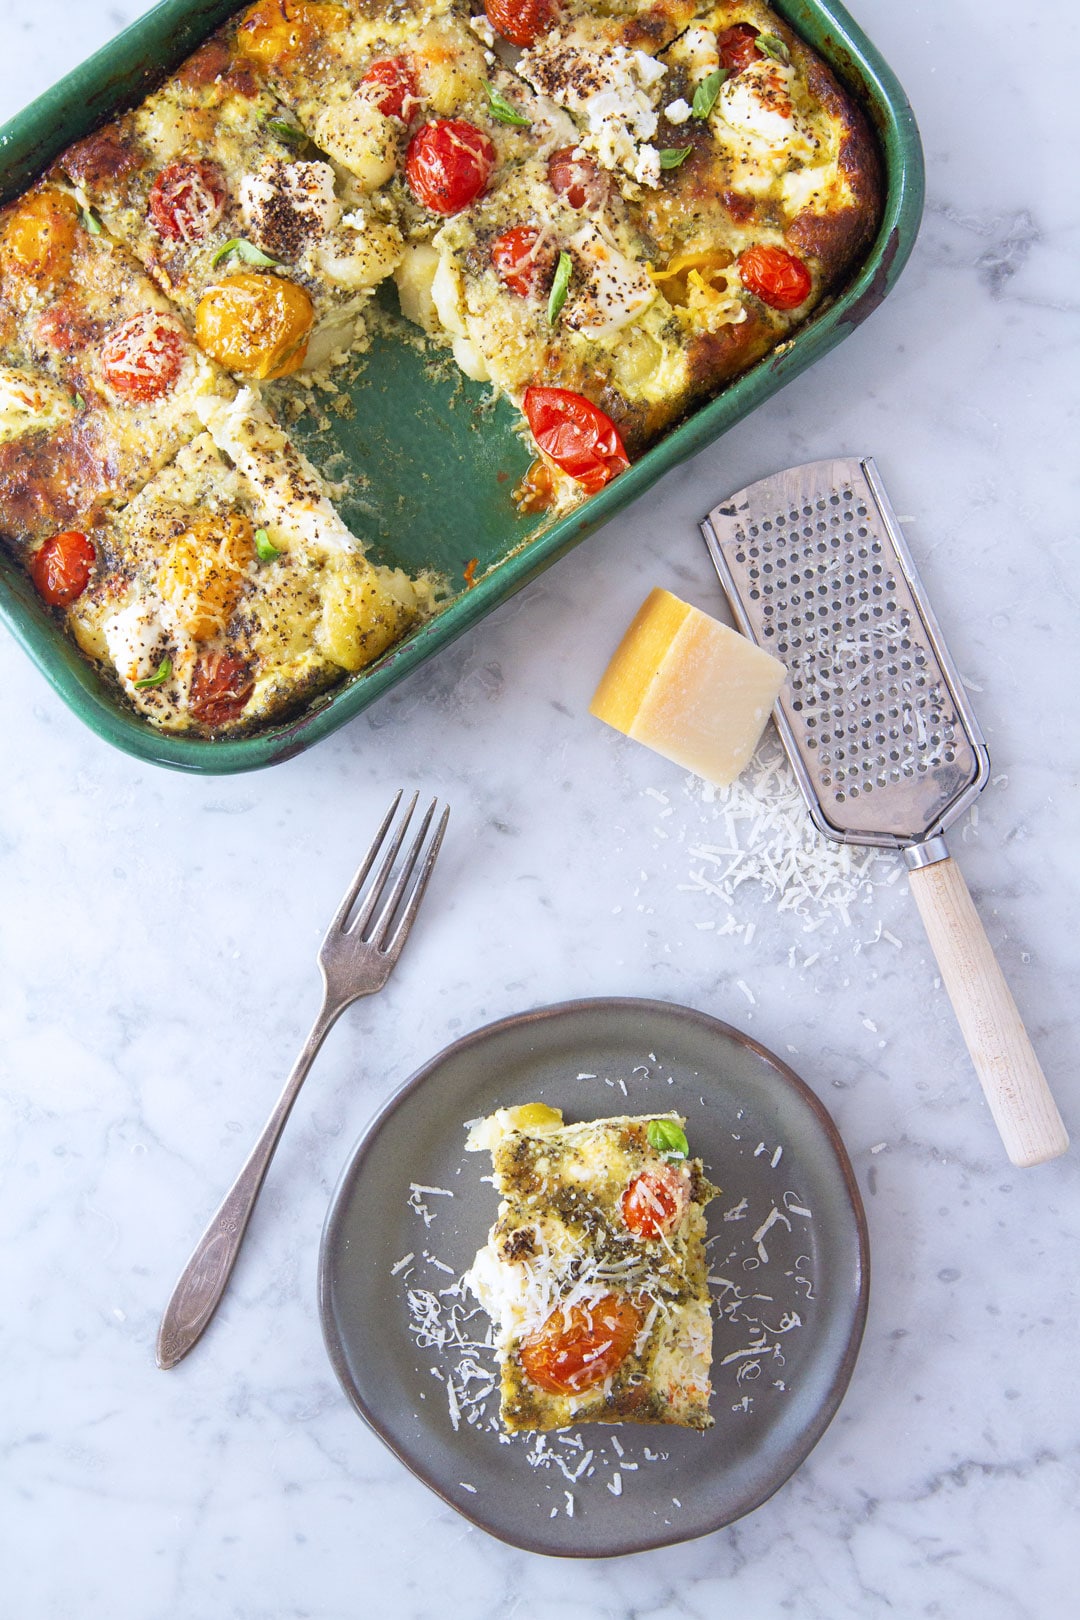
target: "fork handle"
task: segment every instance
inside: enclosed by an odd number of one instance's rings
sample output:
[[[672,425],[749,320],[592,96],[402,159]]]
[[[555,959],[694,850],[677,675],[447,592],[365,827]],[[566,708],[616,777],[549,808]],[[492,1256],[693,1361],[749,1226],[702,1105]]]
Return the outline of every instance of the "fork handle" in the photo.
[[[319,1048],[344,1007],[325,1001],[265,1126],[246,1161],[202,1235],[176,1285],[161,1320],[156,1345],[157,1365],[164,1370],[173,1367],[190,1351],[206,1329],[222,1297],[235,1264],[261,1187],[295,1100]]]
[[[1011,1161],[1018,1166],[1033,1166],[1065,1153],[1070,1141],[1041,1067],[961,873],[950,856],[909,872],[910,886],[990,1109]]]

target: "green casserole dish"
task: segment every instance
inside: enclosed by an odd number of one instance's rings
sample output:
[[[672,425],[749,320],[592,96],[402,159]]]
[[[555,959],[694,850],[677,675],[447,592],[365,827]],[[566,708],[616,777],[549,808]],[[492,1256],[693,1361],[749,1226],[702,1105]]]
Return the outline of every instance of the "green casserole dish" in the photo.
[[[301,418],[294,430],[297,443],[321,464],[348,468],[353,491],[338,504],[343,517],[380,560],[445,574],[454,593],[439,612],[371,665],[288,722],[249,737],[220,741],[161,733],[137,716],[69,639],[10,555],[0,552],[0,616],[69,707],[99,736],[139,759],[196,773],[225,774],[264,767],[292,756],[330,734],[628,504],[671,468],[712,442],[843,338],[875,309],[893,286],[914,244],[924,201],[922,149],[911,108],[893,73],[842,6],[831,0],[770,0],[776,9],[858,96],[876,128],[884,163],[885,193],[881,229],[866,259],[842,293],[826,304],[790,339],[696,412],[585,505],[555,522],[517,513],[508,497],[532,457],[516,430],[518,415],[505,401],[492,402],[489,389],[435,364],[419,347],[377,335],[350,391],[356,414]],[[142,97],[238,7],[237,0],[164,0],[0,129],[0,203],[18,194],[67,146]]]

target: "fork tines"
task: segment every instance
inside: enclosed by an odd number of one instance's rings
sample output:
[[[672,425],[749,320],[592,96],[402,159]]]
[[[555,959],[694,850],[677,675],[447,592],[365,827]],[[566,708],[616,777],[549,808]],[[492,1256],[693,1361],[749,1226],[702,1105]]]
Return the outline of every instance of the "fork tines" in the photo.
[[[403,790],[398,791],[334,918],[330,932],[343,932],[364,940],[389,955],[397,954],[418,910],[443,839],[449,815],[449,806],[444,807],[425,850],[425,844],[438,808],[438,799],[433,799],[424,814],[417,833],[393,874],[420,795],[415,791],[391,834],[390,830],[402,802]]]

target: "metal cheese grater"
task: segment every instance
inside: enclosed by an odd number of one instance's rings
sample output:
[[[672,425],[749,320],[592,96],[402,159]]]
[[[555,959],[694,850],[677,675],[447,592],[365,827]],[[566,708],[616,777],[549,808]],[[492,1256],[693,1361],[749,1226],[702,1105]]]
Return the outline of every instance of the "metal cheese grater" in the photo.
[[[701,526],[739,629],[786,664],[789,678],[777,704],[776,723],[815,823],[830,840],[900,849],[911,871],[911,886],[977,1071],[1009,1156],[1018,1166],[1039,1163],[1065,1152],[1069,1139],[961,875],[949,856],[943,832],[974,801],[989,778],[989,754],[872,459],[821,460],[763,479],[716,505]]]

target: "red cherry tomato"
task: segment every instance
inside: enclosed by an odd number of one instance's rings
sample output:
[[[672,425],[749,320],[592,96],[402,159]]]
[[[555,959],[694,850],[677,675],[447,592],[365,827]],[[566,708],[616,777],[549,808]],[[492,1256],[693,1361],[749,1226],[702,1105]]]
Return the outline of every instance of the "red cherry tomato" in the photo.
[[[187,335],[177,318],[149,311],[132,317],[113,328],[104,341],[101,352],[101,363],[104,380],[115,394],[128,403],[145,403],[162,397],[173,388],[182,370],[189,348]]]
[[[240,659],[231,653],[213,652],[200,657],[194,668],[188,699],[190,713],[200,723],[211,728],[218,728],[238,718],[254,690],[254,680],[249,667]]]
[[[548,180],[554,191],[574,209],[597,208],[604,200],[608,186],[598,166],[588,157],[574,157],[574,147],[565,147],[553,153],[548,160]]]
[[[567,389],[535,386],[526,389],[523,408],[534,438],[539,447],[554,464],[582,484],[588,494],[596,492],[629,466],[629,460],[617,429],[609,417],[584,397]]]
[[[228,188],[221,168],[211,160],[179,160],[167,164],[156,177],[149,193],[148,215],[157,232],[165,239],[190,243],[203,240],[221,219],[228,199]]]
[[[498,276],[508,290],[520,296],[525,297],[545,291],[551,274],[553,255],[551,250],[537,249],[541,233],[535,226],[514,227],[496,238],[491,245],[491,260]]]
[[[781,248],[758,244],[744,251],[738,259],[738,266],[743,285],[769,307],[779,310],[790,310],[803,303],[812,290],[812,278],[805,264],[800,259]]]
[[[528,47],[552,28],[557,12],[556,0],[485,0],[485,11],[491,26],[506,39],[518,46]]]
[[[520,1361],[530,1381],[554,1394],[578,1394],[605,1381],[626,1358],[642,1325],[642,1314],[628,1299],[608,1294],[592,1302],[572,1306],[568,1312],[559,1306],[548,1318],[539,1332],[521,1346]]]
[[[43,600],[51,606],[66,606],[75,601],[87,587],[96,558],[94,547],[86,535],[76,531],[68,531],[47,539],[34,554],[30,569],[32,580]]]
[[[484,133],[468,121],[457,119],[439,119],[424,124],[410,140],[405,159],[406,177],[416,199],[431,212],[441,215],[453,215],[467,207],[485,191],[497,158],[495,147]]]
[[[748,23],[739,23],[721,32],[717,37],[717,48],[721,66],[733,76],[741,72],[755,60],[762,58],[764,54],[757,45],[759,30]]]
[[[393,116],[405,124],[409,123],[421,104],[416,75],[410,58],[405,56],[377,60],[371,63],[362,75],[362,82],[373,86],[372,99],[379,110],[386,116]]]
[[[683,1177],[669,1165],[642,1170],[630,1180],[621,1197],[621,1212],[627,1228],[640,1238],[656,1238],[674,1229],[680,1222],[689,1204],[689,1190]]]

